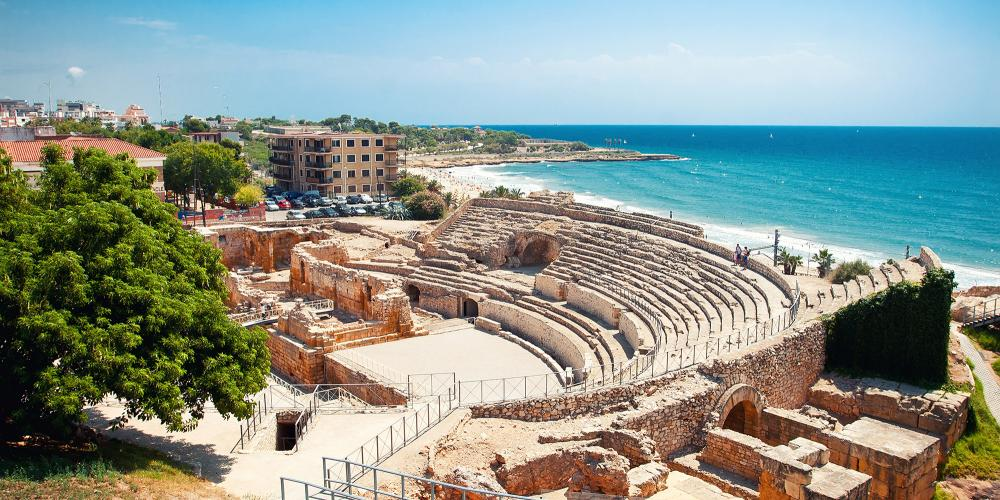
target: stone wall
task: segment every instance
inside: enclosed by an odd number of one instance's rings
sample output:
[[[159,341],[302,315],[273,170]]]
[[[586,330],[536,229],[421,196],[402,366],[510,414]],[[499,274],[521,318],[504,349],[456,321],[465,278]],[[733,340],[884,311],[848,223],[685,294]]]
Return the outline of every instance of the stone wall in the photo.
[[[814,321],[794,328],[787,333],[702,365],[675,372],[654,379],[582,393],[519,401],[481,405],[472,408],[473,417],[493,417],[532,421],[548,421],[580,416],[621,412],[619,419],[622,428],[643,431],[655,441],[660,454],[666,456],[687,446],[704,446],[706,426],[713,426],[720,416],[715,411],[720,399],[728,388],[739,383],[750,385],[764,393],[769,404],[785,408],[796,408],[805,403],[809,388],[821,372],[825,360],[823,348],[825,332],[820,322]]]
[[[534,289],[539,292],[542,296],[554,301],[561,301],[566,300],[566,294],[565,283],[561,280],[549,275],[540,273],[535,275]]]
[[[760,450],[768,446],[759,439],[732,430],[715,428],[707,433],[706,445],[699,455],[700,460],[754,481],[759,477],[761,470],[761,463]]]
[[[404,406],[407,402],[407,395],[399,389],[387,386],[374,376],[367,374],[360,370],[341,362],[333,356],[328,355],[321,358],[325,366],[327,384],[347,384],[343,388],[360,399],[370,404],[375,405]]]
[[[569,283],[565,286],[567,304],[598,318],[608,324],[617,327],[622,310],[622,308],[610,301],[604,296],[588,288],[583,287],[575,283]]]
[[[578,370],[585,370],[589,368],[592,361],[589,355],[589,347],[580,339],[570,332],[563,332],[543,317],[537,314],[504,302],[488,299],[479,303],[479,314],[489,319],[499,322],[504,328],[528,340],[536,345],[541,346],[555,359],[564,366],[571,367]]]
[[[303,384],[316,384],[325,383],[325,378],[323,364],[323,350],[319,348],[311,348],[291,337],[272,331],[268,335],[267,346],[270,352],[272,369],[298,383]]]
[[[833,429],[829,423],[809,417],[797,411],[773,407],[763,409],[761,423],[761,439],[768,444],[774,446],[786,443],[796,438],[801,437],[817,442],[824,442],[823,431]]]
[[[209,228],[197,228],[200,234],[221,251],[223,264],[228,268],[256,266],[262,268],[264,272],[272,272],[289,264],[292,247],[301,242],[308,241],[317,241],[331,237],[326,232],[306,227],[272,228],[265,228],[253,226],[234,225]]]

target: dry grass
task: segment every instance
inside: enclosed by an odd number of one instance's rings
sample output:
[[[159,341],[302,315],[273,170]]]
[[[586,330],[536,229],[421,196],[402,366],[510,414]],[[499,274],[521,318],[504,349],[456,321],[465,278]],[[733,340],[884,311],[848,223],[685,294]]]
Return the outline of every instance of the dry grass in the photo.
[[[28,441],[0,444],[0,498],[112,498],[116,499],[151,498],[232,498],[221,489],[209,482],[194,475],[184,466],[155,451],[114,440],[89,445],[79,446],[45,440]]]

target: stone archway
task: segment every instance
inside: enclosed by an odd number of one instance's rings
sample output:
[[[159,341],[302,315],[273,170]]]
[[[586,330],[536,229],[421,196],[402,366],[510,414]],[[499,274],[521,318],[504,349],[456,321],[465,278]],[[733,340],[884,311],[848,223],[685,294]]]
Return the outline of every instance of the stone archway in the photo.
[[[508,261],[513,267],[547,266],[557,258],[561,249],[561,243],[555,236],[542,232],[532,232],[515,236],[515,243],[512,254]]]
[[[760,438],[761,434],[760,426],[762,411],[766,406],[766,400],[763,394],[754,387],[744,384],[736,384],[728,389],[720,399],[717,408],[719,418],[717,425],[725,429],[729,429],[755,437]]]
[[[412,284],[407,284],[404,289],[405,292],[409,299],[411,303],[419,303],[420,293],[419,288]]]
[[[462,317],[478,317],[478,302],[470,298],[465,298],[462,302]]]

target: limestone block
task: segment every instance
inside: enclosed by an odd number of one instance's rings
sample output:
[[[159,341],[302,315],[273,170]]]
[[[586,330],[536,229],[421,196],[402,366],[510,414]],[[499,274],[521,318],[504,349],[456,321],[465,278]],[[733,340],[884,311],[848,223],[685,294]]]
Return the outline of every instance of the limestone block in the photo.
[[[648,497],[666,488],[669,471],[666,465],[658,462],[650,462],[634,468],[628,471],[627,476],[629,485],[628,496],[635,496]]]

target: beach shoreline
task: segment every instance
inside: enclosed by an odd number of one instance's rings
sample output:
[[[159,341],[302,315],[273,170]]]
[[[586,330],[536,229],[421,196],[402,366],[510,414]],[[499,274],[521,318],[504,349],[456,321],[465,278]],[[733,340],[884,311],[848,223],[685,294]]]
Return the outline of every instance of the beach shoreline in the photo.
[[[471,166],[498,165],[508,163],[540,163],[547,162],[564,163],[568,162],[653,161],[678,161],[686,159],[677,155],[665,153],[643,153],[631,150],[615,150],[596,148],[588,151],[549,153],[511,153],[507,154],[491,153],[451,153],[410,156],[407,160],[407,169],[414,168],[441,169]]]

